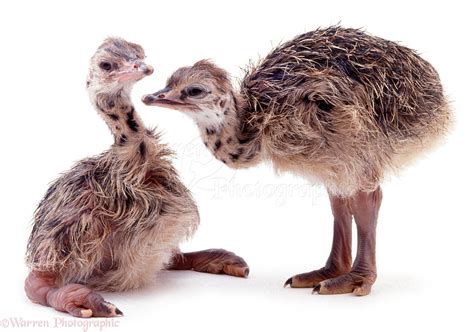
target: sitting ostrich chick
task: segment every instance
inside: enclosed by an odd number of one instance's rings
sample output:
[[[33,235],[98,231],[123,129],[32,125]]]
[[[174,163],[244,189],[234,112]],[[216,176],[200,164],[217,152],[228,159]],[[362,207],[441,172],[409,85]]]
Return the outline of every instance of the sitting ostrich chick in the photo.
[[[376,225],[382,194],[379,184],[387,172],[398,169],[428,149],[448,131],[451,115],[436,70],[413,51],[396,43],[369,35],[359,30],[342,28],[337,26],[305,33],[275,49],[257,65],[249,69],[241,84],[240,93],[234,91],[225,71],[204,60],[178,70],[169,78],[165,89],[143,97],[143,103],[180,110],[194,119],[198,126],[205,144],[217,158],[232,168],[247,167],[266,159],[271,161],[277,171],[289,171],[300,175],[314,182],[321,182],[327,187],[334,217],[334,230],[332,250],[324,268],[293,276],[284,284],[293,287],[314,287],[313,292],[321,294],[353,293],[357,295],[368,295],[376,279]],[[357,255],[353,263],[351,253],[352,231],[352,217],[357,225]]]
[[[133,84],[154,71],[143,62],[144,52],[141,46],[116,38],[109,38],[101,45],[91,60],[89,77],[87,87],[92,103],[110,128],[115,140],[114,145],[107,151],[98,156],[82,160],[52,184],[35,212],[33,229],[28,243],[27,262],[31,271],[25,282],[26,293],[31,301],[80,317],[114,317],[123,313],[93,290],[120,291],[136,288],[149,283],[154,279],[158,270],[165,268],[228,274],[243,277],[248,274],[248,267],[240,257],[224,250],[208,250],[190,253],[179,253],[178,244],[194,233],[199,221],[199,215],[195,204],[188,190],[181,182],[169,159],[170,152],[165,145],[158,144],[156,135],[144,127],[131,102],[130,95]]]

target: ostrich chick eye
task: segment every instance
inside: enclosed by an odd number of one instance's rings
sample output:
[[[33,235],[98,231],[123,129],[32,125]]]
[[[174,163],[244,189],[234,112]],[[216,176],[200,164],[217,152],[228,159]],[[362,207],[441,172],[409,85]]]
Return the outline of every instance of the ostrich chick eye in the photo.
[[[186,92],[188,96],[196,98],[197,97],[204,97],[205,91],[203,88],[194,86],[192,86],[188,88],[187,87]]]
[[[107,62],[101,62],[99,65],[100,68],[106,71],[110,71],[112,68],[112,67],[111,63]]]

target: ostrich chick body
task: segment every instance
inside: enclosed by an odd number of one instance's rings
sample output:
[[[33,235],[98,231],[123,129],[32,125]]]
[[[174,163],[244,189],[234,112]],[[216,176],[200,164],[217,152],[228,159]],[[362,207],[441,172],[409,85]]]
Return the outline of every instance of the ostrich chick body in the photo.
[[[79,317],[102,316],[116,316],[122,312],[91,290],[120,291],[140,287],[153,281],[157,271],[165,268],[186,269],[243,276],[248,273],[248,268],[241,258],[223,250],[210,250],[191,253],[179,253],[178,244],[194,233],[199,221],[197,208],[188,190],[181,182],[169,159],[170,153],[166,146],[158,143],[156,134],[144,127],[131,102],[130,95],[132,85],[143,77],[152,73],[153,69],[143,62],[144,54],[141,46],[115,38],[106,40],[92,57],[87,87],[91,101],[112,132],[115,142],[112,148],[98,156],[82,160],[53,183],[36,210],[33,229],[28,243],[27,262],[32,271],[28,277],[25,286],[28,297],[33,301]]]
[[[249,69],[241,83],[240,93],[234,92],[226,72],[205,60],[178,70],[169,78],[165,89],[143,97],[144,103],[181,110],[194,119],[199,127],[204,142],[216,157],[232,168],[249,167],[263,160],[270,160],[277,171],[289,171],[303,176],[313,182],[321,182],[327,187],[334,216],[334,236],[332,250],[326,265],[321,269],[294,276],[285,283],[294,287],[314,287],[315,293],[330,294],[353,292],[358,295],[368,294],[376,278],[375,233],[378,211],[383,197],[379,185],[385,175],[391,171],[397,170],[431,147],[447,132],[451,121],[451,114],[437,74],[433,67],[410,49],[354,29],[331,27],[306,33],[278,47],[256,65]],[[357,226],[358,238],[357,257],[353,263],[351,252],[351,225],[353,217]]]

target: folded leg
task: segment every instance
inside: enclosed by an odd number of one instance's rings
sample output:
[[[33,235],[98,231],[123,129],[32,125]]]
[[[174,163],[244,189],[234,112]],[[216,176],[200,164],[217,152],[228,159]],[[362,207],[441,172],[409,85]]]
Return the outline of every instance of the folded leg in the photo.
[[[210,249],[206,250],[186,253],[179,253],[175,255],[171,263],[167,268],[171,270],[193,270],[199,272],[203,272],[217,274],[225,274],[238,277],[247,277],[249,273],[249,269],[247,263],[240,257],[231,252],[221,249]]]
[[[66,312],[73,316],[82,318],[97,317],[114,317],[124,315],[121,311],[112,304],[104,300],[102,296],[94,292],[85,285],[77,284],[68,284],[58,288],[55,283],[56,277],[53,273],[49,273],[33,271],[32,270],[25,281],[25,290],[28,297],[32,302],[51,307],[58,311]]]

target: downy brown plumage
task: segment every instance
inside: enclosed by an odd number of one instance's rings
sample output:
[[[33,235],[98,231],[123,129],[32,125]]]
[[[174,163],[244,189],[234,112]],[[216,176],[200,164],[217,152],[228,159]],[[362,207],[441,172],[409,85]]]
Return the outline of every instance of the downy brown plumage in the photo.
[[[91,60],[87,88],[91,101],[112,132],[115,142],[109,150],[97,156],[81,160],[70,170],[64,173],[52,184],[35,212],[33,226],[27,249],[27,263],[31,271],[25,283],[26,294],[34,302],[50,306],[78,317],[102,316],[113,317],[123,313],[92,290],[121,291],[138,287],[151,283],[159,270],[166,268],[191,269],[204,272],[221,273],[245,277],[248,273],[248,267],[241,258],[224,250],[210,250],[192,253],[180,253],[178,244],[193,234],[199,222],[198,211],[189,191],[180,180],[170,161],[171,153],[166,145],[158,143],[158,135],[146,128],[140,119],[130,99],[132,84],[153,72],[153,68],[143,63],[144,53],[142,47],[119,38],[108,38],[98,49]]]
[[[374,232],[379,203],[372,205],[372,217],[357,217],[357,209],[361,215],[368,211],[354,208],[357,200],[362,207],[369,200],[380,202],[381,198],[379,184],[388,173],[399,169],[430,148],[446,134],[451,124],[451,113],[437,73],[431,65],[412,50],[393,42],[367,34],[360,30],[336,26],[305,33],[277,47],[263,59],[248,69],[240,85],[240,93],[234,91],[227,73],[210,62],[203,59],[192,66],[178,69],[169,79],[165,88],[142,99],[145,103],[180,110],[195,120],[206,145],[215,156],[230,167],[249,167],[263,160],[269,160],[277,171],[297,173],[313,182],[322,182],[328,189],[332,203],[347,211],[343,213],[334,210],[335,215],[355,217],[357,225],[366,222]],[[366,294],[375,279],[375,253],[370,252],[370,271],[359,272],[355,262],[352,276],[364,277],[357,287],[367,285],[359,294]],[[320,283],[332,289],[328,293],[354,291],[356,285],[346,280],[343,287],[329,287],[331,283]],[[333,251],[341,251],[341,238],[348,239],[350,231],[340,232],[336,229]],[[315,286],[326,279],[319,270],[305,286]],[[346,264],[334,263],[331,255],[329,265],[339,265],[333,276],[348,272]],[[350,249],[344,248],[345,261],[350,260]]]

